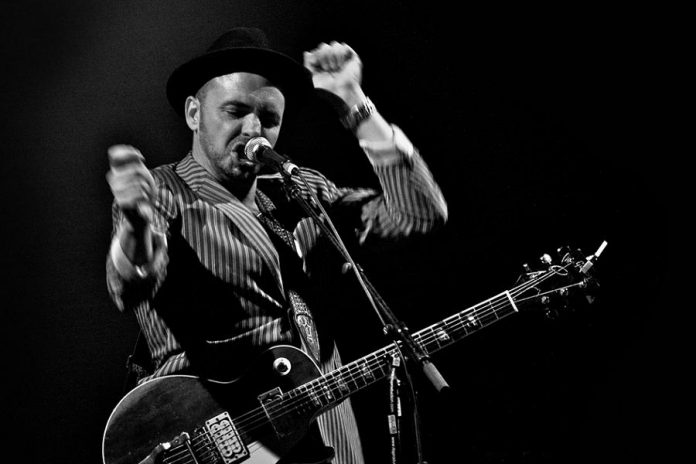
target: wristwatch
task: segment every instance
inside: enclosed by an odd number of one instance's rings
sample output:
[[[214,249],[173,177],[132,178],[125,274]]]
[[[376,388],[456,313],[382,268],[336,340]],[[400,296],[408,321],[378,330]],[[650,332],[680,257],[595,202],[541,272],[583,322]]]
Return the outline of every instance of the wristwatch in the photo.
[[[341,122],[345,128],[354,132],[356,131],[360,124],[371,116],[376,110],[375,106],[371,100],[367,97],[363,101],[353,106],[346,115],[342,118]]]

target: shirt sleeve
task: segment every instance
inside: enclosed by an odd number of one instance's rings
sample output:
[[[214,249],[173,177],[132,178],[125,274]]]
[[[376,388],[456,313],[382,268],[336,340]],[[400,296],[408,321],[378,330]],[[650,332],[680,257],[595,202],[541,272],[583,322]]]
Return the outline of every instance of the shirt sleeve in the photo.
[[[370,237],[388,238],[390,239],[426,233],[446,222],[448,213],[447,205],[440,189],[418,151],[398,127],[392,126],[393,134],[390,140],[376,142],[370,141],[359,141],[361,146],[371,164],[381,186],[381,191],[369,189],[340,188],[316,171],[302,168],[303,179],[296,178],[301,190],[307,193],[304,184],[304,180],[321,200],[331,206],[332,210],[357,210],[358,219],[355,230],[361,243]]]
[[[391,124],[392,131],[392,135],[391,139],[380,141],[359,140],[359,144],[365,153],[373,166],[381,165],[385,165],[397,163],[403,159],[410,161],[414,154],[415,150],[413,145],[400,128]]]
[[[107,257],[106,268],[107,286],[110,296],[119,310],[134,309],[144,302],[152,299],[166,277],[166,270],[168,261],[167,236],[170,223],[175,214],[174,196],[158,181],[156,196],[153,203],[153,220],[151,224],[151,235],[153,242],[153,254],[151,262],[135,266],[128,258],[122,250],[118,234],[122,229],[125,218],[119,207],[114,203],[112,207],[112,218],[113,226],[111,244]]]

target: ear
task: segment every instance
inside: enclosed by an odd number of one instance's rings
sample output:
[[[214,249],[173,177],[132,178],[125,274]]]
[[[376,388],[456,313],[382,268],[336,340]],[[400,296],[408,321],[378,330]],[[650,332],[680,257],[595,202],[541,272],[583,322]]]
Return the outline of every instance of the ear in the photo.
[[[200,102],[196,97],[188,96],[185,102],[185,113],[186,122],[189,128],[193,131],[197,131],[199,127],[201,107]]]

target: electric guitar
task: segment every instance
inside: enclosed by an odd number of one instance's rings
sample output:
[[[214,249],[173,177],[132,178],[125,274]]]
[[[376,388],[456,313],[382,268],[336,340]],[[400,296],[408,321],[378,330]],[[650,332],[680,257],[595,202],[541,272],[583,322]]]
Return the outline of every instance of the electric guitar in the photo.
[[[308,434],[315,418],[351,395],[388,376],[395,357],[399,356],[399,343],[393,343],[324,375],[306,354],[293,346],[275,346],[259,356],[244,375],[230,382],[222,382],[186,375],[174,375],[154,379],[137,386],[123,397],[109,417],[103,437],[102,450],[104,464],[146,464],[158,462],[172,464],[259,464],[294,463],[293,450]],[[549,310],[551,306],[572,304],[572,295],[579,293],[591,302],[591,290],[599,285],[589,272],[606,245],[604,241],[595,254],[584,258],[580,250],[559,249],[560,263],[555,265],[547,254],[542,257],[543,269],[534,271],[527,265],[516,286],[421,330],[411,336],[428,356],[518,311],[532,302],[541,303]],[[324,462],[324,457],[317,457],[316,462]]]

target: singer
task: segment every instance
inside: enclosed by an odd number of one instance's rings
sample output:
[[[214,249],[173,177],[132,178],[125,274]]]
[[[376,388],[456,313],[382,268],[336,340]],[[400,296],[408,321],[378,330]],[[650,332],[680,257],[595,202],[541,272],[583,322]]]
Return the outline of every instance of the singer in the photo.
[[[440,190],[419,153],[400,129],[386,121],[361,88],[362,63],[357,53],[345,43],[323,43],[303,55],[303,65],[269,47],[265,34],[258,29],[237,27],[223,34],[203,53],[173,70],[166,85],[168,100],[192,132],[192,148],[180,161],[150,169],[138,148],[118,144],[108,149],[110,169],[106,176],[114,197],[112,243],[107,259],[107,286],[118,310],[135,313],[150,356],[136,385],[164,376],[182,374],[227,381],[243,376],[257,355],[273,345],[293,345],[301,349],[327,374],[342,363],[330,332],[322,330],[322,313],[332,309],[315,303],[311,274],[312,255],[323,239],[310,219],[284,195],[277,164],[265,157],[253,158],[244,153],[250,140],[262,137],[272,149],[279,137],[286,106],[297,105],[318,92],[328,92],[345,106],[337,117],[354,134],[381,183],[381,190],[342,188],[292,156],[318,198],[332,214],[348,217],[349,231],[361,243],[427,233],[447,221],[447,207]],[[317,451],[326,452],[322,462],[363,463],[361,444],[349,399],[319,417],[308,435],[293,450],[299,462],[317,462]],[[156,447],[160,451],[174,445],[168,443]]]

